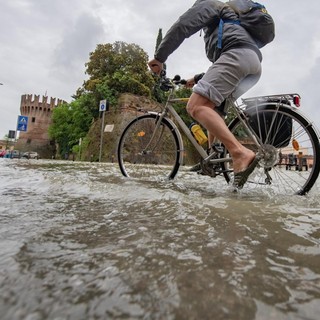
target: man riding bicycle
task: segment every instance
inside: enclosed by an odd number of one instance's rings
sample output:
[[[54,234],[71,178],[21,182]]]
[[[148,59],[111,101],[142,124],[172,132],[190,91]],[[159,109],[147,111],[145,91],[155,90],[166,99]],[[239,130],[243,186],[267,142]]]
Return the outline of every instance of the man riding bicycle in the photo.
[[[252,37],[239,23],[224,23],[222,39],[218,28],[220,19],[227,21],[233,21],[239,18],[233,9],[225,3],[215,0],[197,0],[192,7],[181,16],[171,27],[163,39],[155,54],[154,58],[149,63],[150,69],[155,73],[160,74],[164,63],[171,53],[175,51],[185,39],[203,29],[207,57],[213,63],[193,88],[193,92],[187,106],[188,113],[208,130],[210,144],[216,138],[222,142],[229,152],[233,160],[234,178],[234,187],[241,189],[258,163],[258,158],[253,151],[243,146],[229,130],[220,114],[215,109],[221,105],[230,94],[235,100],[257,83],[261,75],[261,67],[262,55],[256,42]]]

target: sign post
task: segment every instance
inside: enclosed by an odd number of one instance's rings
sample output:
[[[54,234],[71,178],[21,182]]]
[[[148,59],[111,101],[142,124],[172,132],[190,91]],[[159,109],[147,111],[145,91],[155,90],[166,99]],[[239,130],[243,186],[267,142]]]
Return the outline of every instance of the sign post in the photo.
[[[101,129],[100,144],[99,161],[100,163],[101,161],[102,154],[103,138],[104,130],[105,116],[105,112],[108,108],[108,101],[106,100],[101,100],[99,106],[99,111],[102,112],[102,120]]]
[[[81,161],[81,151],[82,143],[82,139],[80,136],[79,143],[79,161]]]

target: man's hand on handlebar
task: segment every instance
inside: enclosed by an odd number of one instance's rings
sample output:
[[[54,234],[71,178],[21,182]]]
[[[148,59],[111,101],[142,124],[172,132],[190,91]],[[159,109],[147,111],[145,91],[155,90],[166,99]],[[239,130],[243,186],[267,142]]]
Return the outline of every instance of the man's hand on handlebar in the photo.
[[[149,61],[148,65],[152,72],[156,74],[160,75],[160,74],[163,69],[163,63],[162,63],[159,61],[155,59],[153,59]]]
[[[187,88],[191,88],[196,84],[197,84],[200,79],[204,76],[204,73],[199,73],[201,74],[197,74],[192,78],[187,80],[186,85]]]
[[[185,87],[190,88],[192,88],[195,84],[194,78],[191,78],[187,80],[186,81]]]
[[[179,85],[177,84],[183,85],[188,88],[192,88],[195,84],[195,78],[191,78],[187,80],[181,79],[182,78],[178,75],[177,75],[172,79],[167,78],[165,70],[163,69],[164,65],[164,64],[156,59],[153,59],[148,62],[148,65],[151,71],[155,74],[156,74],[160,76],[160,89],[167,91],[172,88],[173,88],[173,85]]]

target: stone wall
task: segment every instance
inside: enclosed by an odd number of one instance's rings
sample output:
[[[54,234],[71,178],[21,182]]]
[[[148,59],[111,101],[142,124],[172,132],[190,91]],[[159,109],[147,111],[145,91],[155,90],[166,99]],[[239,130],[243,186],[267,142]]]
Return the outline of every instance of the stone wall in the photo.
[[[103,138],[102,161],[113,162],[117,160],[117,148],[120,137],[124,129],[131,120],[147,111],[161,112],[161,105],[153,100],[143,97],[130,94],[124,94],[119,98],[117,107],[111,107],[110,111],[106,112],[103,127],[107,125],[114,125],[114,128],[112,132],[107,132],[103,133]],[[89,141],[88,145],[82,153],[81,160],[92,161],[98,161],[99,157],[100,142],[102,122],[102,118],[98,118],[92,125],[88,133],[87,137]],[[184,164],[194,164],[198,162],[200,158],[194,148],[182,133],[182,137],[184,141]]]

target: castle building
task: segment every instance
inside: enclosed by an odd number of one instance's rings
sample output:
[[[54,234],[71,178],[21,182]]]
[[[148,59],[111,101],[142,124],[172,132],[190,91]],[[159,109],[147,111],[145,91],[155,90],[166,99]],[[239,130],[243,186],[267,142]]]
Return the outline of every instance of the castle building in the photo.
[[[16,144],[15,148],[21,151],[35,151],[39,153],[42,158],[51,158],[55,152],[55,146],[54,142],[50,140],[48,133],[48,129],[52,121],[52,113],[55,108],[66,102],[60,99],[50,98],[50,103],[47,96],[42,96],[42,100],[40,100],[40,95],[34,95],[21,95],[20,114],[28,117],[28,122],[27,131],[20,131],[18,140]]]

